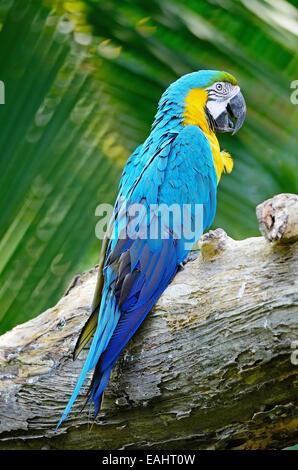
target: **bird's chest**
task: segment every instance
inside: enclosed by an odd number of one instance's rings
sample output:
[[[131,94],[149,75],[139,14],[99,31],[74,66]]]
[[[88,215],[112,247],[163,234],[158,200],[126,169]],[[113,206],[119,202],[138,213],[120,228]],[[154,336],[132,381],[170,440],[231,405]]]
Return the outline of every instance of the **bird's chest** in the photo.
[[[217,175],[217,182],[219,183],[222,173],[224,169],[224,163],[219,144],[219,143],[214,132],[206,134],[206,135],[211,147],[214,164]]]

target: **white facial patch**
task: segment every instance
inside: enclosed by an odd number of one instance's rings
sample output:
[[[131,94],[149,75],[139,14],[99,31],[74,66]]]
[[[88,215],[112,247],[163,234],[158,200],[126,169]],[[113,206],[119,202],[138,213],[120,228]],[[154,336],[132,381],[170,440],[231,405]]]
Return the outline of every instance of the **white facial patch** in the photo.
[[[212,117],[216,120],[218,116],[224,112],[226,108],[226,101],[210,101],[208,100],[206,104],[206,106]]]
[[[240,87],[237,85],[233,85],[229,83],[225,82],[216,82],[211,86],[206,89],[208,93],[209,98],[206,104],[206,106],[212,117],[216,120],[219,115],[223,113],[226,109],[227,105],[232,98],[240,91]]]

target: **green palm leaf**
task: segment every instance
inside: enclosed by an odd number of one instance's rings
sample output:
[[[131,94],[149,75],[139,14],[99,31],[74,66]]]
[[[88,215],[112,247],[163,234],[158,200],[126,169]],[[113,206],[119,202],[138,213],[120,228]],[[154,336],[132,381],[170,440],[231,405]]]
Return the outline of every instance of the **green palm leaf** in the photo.
[[[96,206],[101,202],[113,203],[122,168],[129,155],[148,135],[159,97],[168,84],[182,74],[202,68],[226,70],[238,77],[248,105],[247,121],[237,136],[220,136],[221,145],[234,156],[235,167],[231,175],[224,176],[219,189],[218,208],[214,226],[222,226],[232,237],[241,238],[258,234],[255,212],[255,205],[278,192],[297,192],[297,152],[296,148],[297,106],[291,102],[291,81],[298,79],[297,40],[295,25],[298,15],[294,2],[242,1],[154,0],[150,2],[127,0],[42,1],[2,0],[0,4],[0,79],[5,85],[5,105],[0,105],[0,193],[1,197],[0,256],[0,333],[33,317],[57,301],[75,274],[94,265],[97,261],[100,245],[94,234]]]

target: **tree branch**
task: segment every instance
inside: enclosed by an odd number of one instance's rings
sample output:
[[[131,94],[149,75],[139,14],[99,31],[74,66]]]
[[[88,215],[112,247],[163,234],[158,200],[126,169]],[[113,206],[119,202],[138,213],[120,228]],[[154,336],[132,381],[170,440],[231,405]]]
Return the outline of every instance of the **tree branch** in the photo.
[[[297,227],[298,199],[297,195],[279,195],[257,207],[257,216],[264,236],[238,241],[231,239],[221,228],[202,236],[199,244],[201,251],[176,276],[121,356],[105,393],[103,406],[92,432],[88,434],[88,412],[80,413],[88,383],[84,387],[68,418],[55,434],[54,430],[73,389],[86,354],[73,363],[71,354],[78,334],[88,315],[96,279],[96,268],[77,276],[67,292],[55,306],[27,323],[18,326],[0,337],[0,449],[7,449],[207,449],[256,449],[283,448],[297,442],[297,348],[297,260],[298,256]]]

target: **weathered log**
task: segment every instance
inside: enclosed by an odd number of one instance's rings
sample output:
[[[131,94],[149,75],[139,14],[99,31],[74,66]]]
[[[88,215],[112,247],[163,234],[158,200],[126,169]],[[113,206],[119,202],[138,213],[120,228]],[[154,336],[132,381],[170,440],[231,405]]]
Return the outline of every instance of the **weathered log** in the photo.
[[[261,233],[268,241],[276,241],[280,240],[284,243],[290,241],[292,242],[298,239],[298,197],[296,194],[284,193],[285,194],[280,194],[272,198],[257,206],[256,213],[258,220]]]
[[[202,236],[199,245],[201,251],[179,272],[122,354],[104,395],[103,406],[91,433],[88,433],[88,411],[80,412],[88,386],[87,382],[69,416],[56,434],[54,430],[73,389],[86,353],[76,361],[72,362],[72,351],[79,331],[88,316],[96,278],[97,267],[77,277],[58,304],[27,323],[18,326],[0,338],[0,449],[256,449],[283,448],[298,442],[297,391],[297,273],[298,243],[291,222],[298,209],[298,197],[293,210],[293,195],[279,195],[274,200],[274,217],[263,210],[267,203],[257,207],[263,234],[267,224],[272,233],[275,223],[279,223],[278,236],[266,238],[279,241],[271,243],[260,236],[236,242],[219,229]],[[288,212],[287,221],[280,226],[279,221],[287,218],[280,212]],[[283,236],[291,223],[291,236]]]

